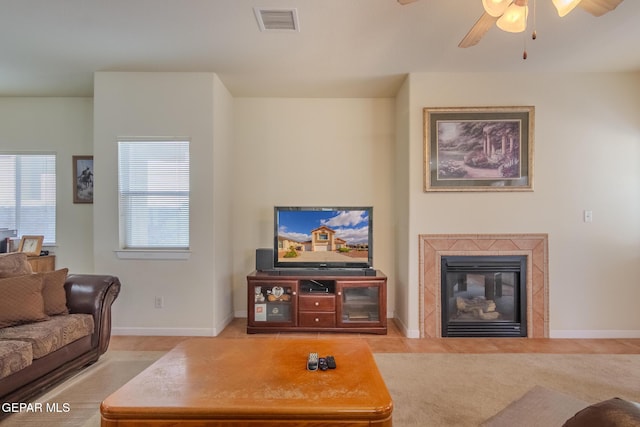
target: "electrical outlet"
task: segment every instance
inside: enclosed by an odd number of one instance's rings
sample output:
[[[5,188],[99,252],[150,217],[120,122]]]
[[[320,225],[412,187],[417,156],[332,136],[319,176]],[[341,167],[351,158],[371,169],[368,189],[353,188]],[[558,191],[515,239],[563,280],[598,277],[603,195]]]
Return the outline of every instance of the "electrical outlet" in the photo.
[[[156,306],[154,307],[159,309],[164,307],[164,302],[163,297],[159,296],[156,296],[155,298],[154,305]]]

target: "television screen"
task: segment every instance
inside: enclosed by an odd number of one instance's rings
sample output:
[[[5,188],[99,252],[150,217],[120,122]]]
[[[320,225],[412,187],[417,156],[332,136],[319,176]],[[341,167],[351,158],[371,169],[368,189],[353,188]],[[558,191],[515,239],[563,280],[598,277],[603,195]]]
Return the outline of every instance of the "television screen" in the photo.
[[[372,207],[275,207],[274,267],[323,268],[372,268]]]

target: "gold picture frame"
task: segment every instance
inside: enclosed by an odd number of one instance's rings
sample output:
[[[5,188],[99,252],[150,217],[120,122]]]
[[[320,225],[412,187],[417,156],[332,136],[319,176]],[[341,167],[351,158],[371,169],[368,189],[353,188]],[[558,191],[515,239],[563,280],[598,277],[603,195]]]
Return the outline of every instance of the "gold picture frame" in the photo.
[[[424,108],[424,192],[499,191],[533,191],[534,129],[534,120],[535,106],[516,106],[514,107],[488,107]]]
[[[22,236],[18,249],[18,252],[22,252],[29,256],[39,256],[40,254],[43,242],[44,236]]]

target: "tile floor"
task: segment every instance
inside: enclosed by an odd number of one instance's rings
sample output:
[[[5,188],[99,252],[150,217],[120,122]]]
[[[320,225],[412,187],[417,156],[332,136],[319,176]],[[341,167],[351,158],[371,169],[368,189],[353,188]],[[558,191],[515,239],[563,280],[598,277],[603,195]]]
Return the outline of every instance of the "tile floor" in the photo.
[[[640,354],[640,339],[545,339],[513,338],[443,338],[411,339],[404,337],[392,319],[388,323],[388,335],[337,333],[296,333],[246,334],[246,318],[236,318],[215,338],[276,338],[281,339],[305,337],[352,339],[357,337],[366,340],[374,353],[561,353],[604,354]],[[171,349],[180,342],[195,337],[127,336],[119,336],[113,335],[111,339],[109,350],[120,350],[162,351]]]

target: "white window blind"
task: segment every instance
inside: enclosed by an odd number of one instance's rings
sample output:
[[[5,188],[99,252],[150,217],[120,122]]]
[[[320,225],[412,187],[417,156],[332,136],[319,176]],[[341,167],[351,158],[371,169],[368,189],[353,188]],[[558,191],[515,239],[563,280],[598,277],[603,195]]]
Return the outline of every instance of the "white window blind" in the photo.
[[[128,141],[120,140],[118,144],[119,168],[119,196],[121,243],[122,249],[189,249],[190,173],[189,141],[164,140],[158,141]]]
[[[25,235],[44,235],[44,245],[54,245],[56,240],[56,154],[4,154],[0,153],[0,228],[12,230],[17,230],[18,237]]]

